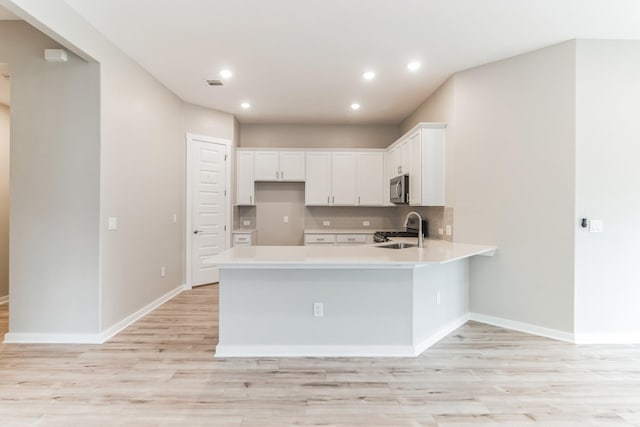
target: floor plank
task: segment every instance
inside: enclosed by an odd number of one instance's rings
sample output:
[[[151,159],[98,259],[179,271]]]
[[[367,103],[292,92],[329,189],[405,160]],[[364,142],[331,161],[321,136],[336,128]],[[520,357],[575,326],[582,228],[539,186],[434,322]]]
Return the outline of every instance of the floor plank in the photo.
[[[470,322],[417,358],[301,358],[213,359],[217,335],[217,286],[206,286],[180,294],[103,345],[0,345],[0,426],[210,426],[331,425],[476,427],[483,426],[554,426],[640,426],[640,346],[577,346]],[[0,306],[0,334],[7,331],[8,304]]]

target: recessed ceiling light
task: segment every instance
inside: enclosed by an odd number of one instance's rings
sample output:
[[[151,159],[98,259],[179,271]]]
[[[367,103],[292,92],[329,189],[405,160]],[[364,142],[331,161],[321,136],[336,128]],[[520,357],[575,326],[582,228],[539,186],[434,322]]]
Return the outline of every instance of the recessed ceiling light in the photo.
[[[352,103],[350,107],[353,110],[359,110],[361,106],[360,105],[359,103]]]
[[[369,81],[374,79],[375,77],[375,72],[371,71],[367,71],[363,73],[363,77],[364,79]]]
[[[242,108],[245,109],[249,109],[251,106],[249,102],[242,102],[241,105]]]
[[[233,73],[228,69],[224,69],[219,72],[220,77],[227,79],[228,78],[232,77]]]
[[[413,61],[407,64],[407,66],[408,70],[412,71],[416,71],[421,67],[421,63],[417,61]]]

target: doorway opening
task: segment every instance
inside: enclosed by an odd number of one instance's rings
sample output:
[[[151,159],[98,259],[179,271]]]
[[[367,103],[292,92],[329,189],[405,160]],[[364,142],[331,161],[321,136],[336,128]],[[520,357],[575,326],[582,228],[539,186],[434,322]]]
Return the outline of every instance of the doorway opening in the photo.
[[[0,64],[0,337],[4,336],[8,331],[9,297],[9,181],[10,137],[10,72],[8,64]]]

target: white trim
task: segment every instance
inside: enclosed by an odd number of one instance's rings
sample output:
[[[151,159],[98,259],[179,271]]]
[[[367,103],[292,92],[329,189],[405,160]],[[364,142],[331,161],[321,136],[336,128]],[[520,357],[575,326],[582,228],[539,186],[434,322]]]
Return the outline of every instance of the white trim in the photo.
[[[466,323],[468,319],[467,315],[463,315],[446,325],[438,331],[416,345],[306,345],[254,345],[256,346],[218,344],[216,348],[215,357],[219,358],[228,357],[415,357]]]
[[[145,316],[167,301],[183,291],[190,288],[183,284],[177,287],[124,319],[101,333],[74,334],[60,333],[8,333],[4,335],[4,344],[101,344],[109,339],[136,321]]]
[[[9,301],[9,295],[4,296],[0,297],[0,305],[7,304]]]
[[[192,171],[194,160],[190,148],[192,142],[197,140],[225,145],[226,147],[227,163],[225,168],[226,172],[226,184],[225,188],[227,195],[226,204],[227,228],[225,237],[226,241],[226,249],[231,248],[231,231],[233,227],[232,221],[233,217],[232,207],[231,180],[231,171],[233,168],[234,160],[231,140],[195,134],[187,132],[185,138],[186,160],[186,203],[184,208],[185,220],[185,273],[187,290],[192,288],[191,242],[192,238],[192,220],[191,216],[192,200]]]
[[[186,285],[182,284],[150,303],[138,310],[104,331],[100,335],[100,343],[105,342],[120,332],[124,329],[151,312],[186,289],[191,289],[186,287]]]
[[[218,344],[216,347],[215,358],[238,357],[415,357],[415,348],[410,345],[387,346],[383,345],[377,346],[373,345],[369,346],[365,345],[360,346],[348,345],[258,345],[254,346],[236,345],[224,345]]]
[[[55,333],[11,333],[11,332],[4,335],[4,344],[101,344],[100,334],[77,334]]]
[[[414,356],[418,356],[432,346],[445,337],[465,324],[469,319],[468,314],[465,314],[450,322],[443,327],[435,333],[430,336],[416,345],[414,347]]]
[[[590,334],[575,334],[575,343],[580,345],[589,344],[640,344],[640,334],[636,333],[627,333],[597,334]]]
[[[475,321],[502,328],[544,337],[572,343],[576,342],[573,333],[542,327],[535,325],[511,320],[477,313],[471,312],[469,314],[469,320]]]

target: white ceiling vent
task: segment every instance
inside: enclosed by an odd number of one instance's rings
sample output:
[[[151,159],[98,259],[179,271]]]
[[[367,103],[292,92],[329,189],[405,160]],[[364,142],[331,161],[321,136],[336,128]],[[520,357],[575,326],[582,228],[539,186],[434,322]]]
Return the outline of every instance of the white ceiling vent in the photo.
[[[210,86],[223,86],[223,82],[220,80],[210,79],[212,80],[206,80],[206,83]]]

